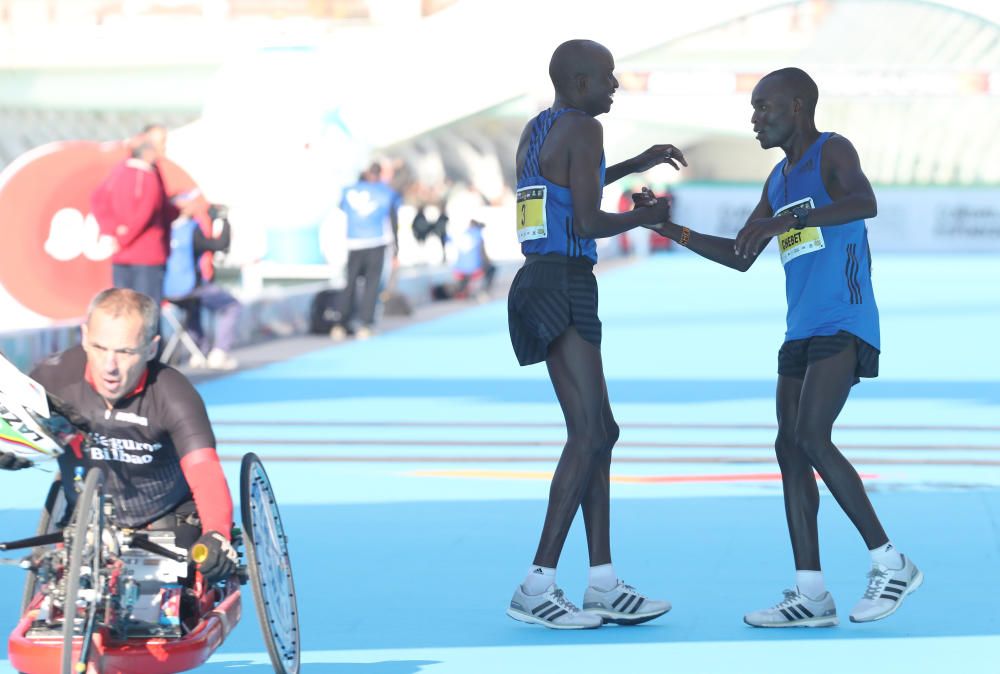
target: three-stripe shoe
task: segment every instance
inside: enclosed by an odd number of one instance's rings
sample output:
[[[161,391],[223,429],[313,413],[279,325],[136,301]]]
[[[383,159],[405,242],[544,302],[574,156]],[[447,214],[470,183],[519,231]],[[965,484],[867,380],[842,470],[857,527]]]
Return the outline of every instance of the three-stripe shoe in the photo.
[[[887,617],[897,610],[906,596],[916,590],[923,583],[923,574],[912,562],[909,558],[903,555],[903,566],[899,569],[892,569],[879,564],[874,564],[868,576],[869,582],[867,590],[850,614],[850,620],[857,623],[874,621]]]
[[[516,589],[507,610],[508,615],[518,621],[537,624],[554,629],[590,629],[599,627],[604,623],[600,617],[581,610],[565,597],[562,590],[552,584],[546,591],[537,595],[526,594],[520,585]]]
[[[783,590],[785,599],[773,607],[749,613],[744,616],[744,623],[756,627],[826,627],[839,625],[834,600],[828,591],[816,599],[809,598],[796,588],[792,590]]]
[[[605,592],[594,587],[588,587],[584,596],[583,611],[598,615],[603,621],[623,625],[636,625],[659,617],[671,609],[671,605],[668,601],[651,600],[638,593],[635,588],[620,581],[615,587]]]

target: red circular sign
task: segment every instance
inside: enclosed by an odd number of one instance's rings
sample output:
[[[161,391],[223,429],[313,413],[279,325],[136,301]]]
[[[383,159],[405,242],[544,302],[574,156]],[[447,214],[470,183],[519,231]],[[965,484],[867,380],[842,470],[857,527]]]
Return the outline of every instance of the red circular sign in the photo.
[[[95,222],[90,213],[90,196],[115,165],[127,156],[126,144],[83,141],[51,143],[26,153],[0,173],[0,271],[0,283],[13,298],[32,311],[55,320],[75,319],[83,316],[92,297],[112,284],[109,241],[99,240]],[[195,183],[181,168],[164,160],[161,165],[168,193],[172,194],[193,188]]]

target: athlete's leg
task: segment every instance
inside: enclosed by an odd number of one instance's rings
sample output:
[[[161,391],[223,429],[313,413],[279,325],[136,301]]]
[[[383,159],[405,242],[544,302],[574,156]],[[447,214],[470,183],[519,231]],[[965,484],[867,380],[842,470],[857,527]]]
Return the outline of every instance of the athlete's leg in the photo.
[[[612,413],[607,392],[606,382],[602,379],[603,400],[602,407],[602,415],[605,432],[606,448],[601,450],[595,465],[581,503],[587,538],[590,562],[591,567],[611,563],[610,538],[610,467],[613,446],[617,442],[620,431]]]
[[[564,415],[567,428],[567,440],[551,483],[547,512],[534,562],[538,566],[555,568],[570,527],[595,468],[608,444],[603,412],[604,397],[602,360],[599,349],[582,338],[574,326],[570,327],[550,345],[546,361],[551,380]]]
[[[796,571],[820,571],[817,518],[819,505],[819,495],[812,465],[807,457],[797,445],[795,433],[803,381],[793,377],[779,375],[776,394],[776,408],[778,423],[778,435],[774,445],[781,473],[786,516]]]
[[[872,506],[860,477],[855,469],[833,443],[831,437],[833,424],[845,404],[855,379],[856,345],[852,342],[848,348],[832,356],[809,364],[803,381],[795,431],[796,443],[809,459],[838,503],[858,530],[870,550],[888,543],[888,538]]]

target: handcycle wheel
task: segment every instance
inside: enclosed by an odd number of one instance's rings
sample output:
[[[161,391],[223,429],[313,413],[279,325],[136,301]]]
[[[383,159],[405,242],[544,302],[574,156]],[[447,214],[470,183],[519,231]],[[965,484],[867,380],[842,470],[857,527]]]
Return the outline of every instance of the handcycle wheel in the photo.
[[[62,489],[61,479],[56,479],[50,486],[39,520],[36,536],[53,532],[58,528],[58,524],[64,513],[66,503]],[[21,605],[20,616],[25,614],[31,601],[38,592],[37,574],[33,570],[29,570],[25,582]],[[31,557],[36,558],[45,547],[40,546],[32,549]]]
[[[90,642],[95,624],[97,608],[97,595],[93,594],[83,602],[84,614],[81,630],[82,640],[79,659],[74,659],[73,648],[78,602],[81,588],[91,589],[96,593],[99,589],[104,518],[103,472],[96,467],[89,470],[83,484],[83,488],[77,502],[70,528],[72,537],[68,543],[69,555],[66,571],[66,586],[63,610],[63,629],[62,674],[79,674],[77,663],[86,663]]]
[[[274,670],[278,674],[299,674],[301,648],[296,598],[286,537],[271,484],[259,458],[254,453],[247,453],[242,460],[240,476],[240,501],[248,576],[253,590],[258,617]]]

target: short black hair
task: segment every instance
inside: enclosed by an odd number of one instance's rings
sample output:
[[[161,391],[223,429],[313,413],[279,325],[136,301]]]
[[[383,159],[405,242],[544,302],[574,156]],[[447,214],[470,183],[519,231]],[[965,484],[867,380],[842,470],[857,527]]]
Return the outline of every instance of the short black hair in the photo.
[[[604,50],[603,45],[587,39],[573,39],[562,43],[554,51],[549,62],[549,75],[554,87],[557,92],[563,92],[567,90],[574,76],[579,73],[588,65],[587,60],[599,49]]]
[[[780,78],[793,97],[800,98],[809,112],[814,112],[818,102],[818,88],[814,80],[802,69],[794,67],[786,67],[767,74],[762,80],[774,77]]]

